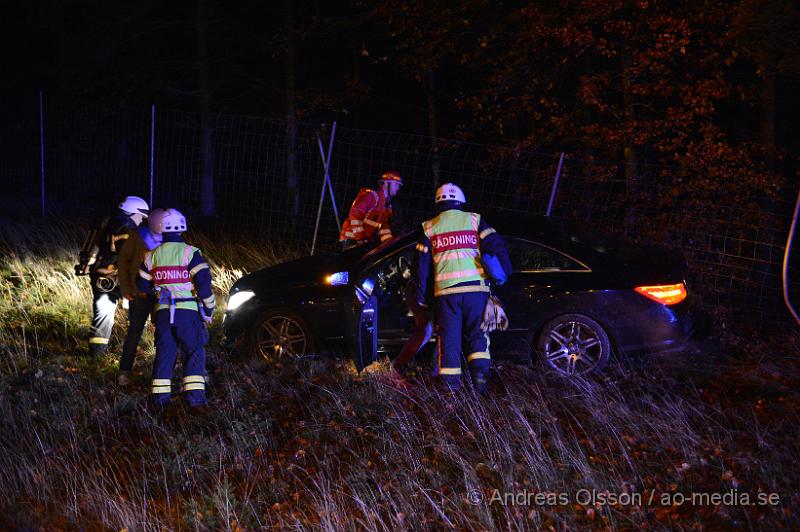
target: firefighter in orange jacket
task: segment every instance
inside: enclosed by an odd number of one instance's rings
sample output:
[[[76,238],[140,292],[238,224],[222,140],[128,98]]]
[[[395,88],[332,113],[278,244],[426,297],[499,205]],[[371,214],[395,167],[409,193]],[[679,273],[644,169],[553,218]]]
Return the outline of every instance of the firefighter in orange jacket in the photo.
[[[403,183],[400,174],[395,171],[386,171],[379,177],[379,188],[375,190],[364,188],[360,190],[350,209],[348,217],[345,221],[341,230],[339,240],[344,250],[368,242],[378,240],[382,242],[393,238],[390,225],[393,214],[391,200],[398,192]]]

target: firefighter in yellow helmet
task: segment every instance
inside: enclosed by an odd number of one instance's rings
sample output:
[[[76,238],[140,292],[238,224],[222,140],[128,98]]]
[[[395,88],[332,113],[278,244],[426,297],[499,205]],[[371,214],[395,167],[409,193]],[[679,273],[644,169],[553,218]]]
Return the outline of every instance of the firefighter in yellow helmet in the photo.
[[[439,374],[449,389],[454,390],[460,388],[462,350],[466,357],[473,387],[479,394],[485,391],[491,364],[488,334],[480,328],[489,296],[491,279],[483,264],[484,259],[491,259],[492,264],[499,263],[504,273],[497,278],[501,283],[511,271],[510,260],[502,238],[485,222],[480,214],[464,211],[465,195],[459,187],[451,183],[446,183],[437,189],[435,197],[438,215],[422,224],[423,233],[416,247],[415,263],[417,302],[420,306],[426,306],[426,293],[432,283],[438,336]]]
[[[402,178],[398,172],[391,170],[383,173],[378,180],[380,187],[376,190],[361,188],[350,209],[349,214],[342,227],[339,240],[345,250],[358,245],[377,240],[383,242],[392,238],[391,223],[393,214],[391,202],[398,192],[403,183]]]

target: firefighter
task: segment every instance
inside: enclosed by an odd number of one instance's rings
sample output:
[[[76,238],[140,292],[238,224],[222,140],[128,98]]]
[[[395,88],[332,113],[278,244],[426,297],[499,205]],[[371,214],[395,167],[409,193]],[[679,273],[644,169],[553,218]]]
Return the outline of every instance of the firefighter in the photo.
[[[350,209],[349,214],[342,227],[339,240],[342,245],[343,250],[368,242],[378,241],[383,242],[392,238],[391,223],[393,215],[391,202],[398,192],[403,183],[401,176],[398,172],[391,170],[382,174],[378,180],[379,186],[377,190],[362,188],[356,197]]]
[[[118,277],[122,295],[128,302],[129,309],[128,316],[129,320],[126,338],[123,345],[117,381],[120,386],[125,386],[129,384],[136,351],[148,318],[153,310],[154,295],[139,291],[137,285],[138,271],[146,253],[156,248],[162,242],[161,225],[166,210],[162,209],[153,209],[150,213],[147,225],[141,224],[138,228],[129,230],[129,236],[119,255],[119,273]]]
[[[136,196],[128,196],[119,205],[119,210],[113,217],[104,219],[100,226],[92,231],[81,252],[80,262],[75,269],[78,275],[89,274],[93,296],[93,315],[89,337],[90,354],[94,357],[99,357],[106,352],[114,323],[117,304],[122,296],[117,277],[117,265],[119,253],[129,236],[129,230],[137,228],[150,212],[146,201]]]
[[[423,233],[417,245],[415,259],[417,279],[416,301],[422,308],[426,306],[425,291],[432,282],[438,337],[438,359],[439,375],[450,390],[460,389],[462,348],[465,353],[473,386],[477,394],[485,391],[491,364],[488,334],[480,328],[489,295],[491,280],[482,263],[482,255],[492,256],[493,262],[498,260],[505,272],[511,272],[510,260],[502,238],[482,218],[480,214],[463,211],[466,200],[463,191],[451,182],[437,188],[435,198],[438,215],[422,224]]]
[[[206,375],[204,347],[208,338],[206,326],[210,322],[215,303],[211,282],[211,273],[208,265],[198,248],[188,245],[181,234],[187,230],[186,218],[176,209],[167,209],[161,221],[162,244],[146,254],[139,271],[138,287],[141,292],[155,293],[155,340],[156,354],[151,385],[152,396],[156,407],[164,407],[169,403],[171,395],[171,380],[179,346],[183,354],[183,390],[185,398],[190,407],[202,409],[206,403],[205,387]]]

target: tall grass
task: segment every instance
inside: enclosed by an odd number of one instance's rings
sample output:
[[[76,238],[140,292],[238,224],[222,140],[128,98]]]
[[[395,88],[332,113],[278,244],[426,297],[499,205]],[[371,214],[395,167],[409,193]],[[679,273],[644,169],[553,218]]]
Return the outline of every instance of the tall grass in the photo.
[[[0,346],[0,525],[6,528],[162,530],[207,529],[241,530],[268,529],[379,530],[593,528],[788,528],[797,526],[798,445],[797,336],[787,335],[771,345],[743,339],[723,352],[643,359],[613,366],[603,378],[568,383],[532,364],[496,362],[496,375],[489,395],[476,398],[467,387],[451,396],[421,370],[405,389],[388,384],[386,361],[359,375],[347,361],[326,358],[297,361],[232,360],[222,352],[209,396],[212,412],[204,417],[193,416],[177,403],[166,418],[155,417],[147,408],[147,367],[152,351],[144,350],[134,387],[122,389],[113,384],[118,343],[104,361],[88,361],[83,343],[92,300],[86,281],[70,275],[82,231],[66,224],[43,231],[0,223],[0,250],[3,256]],[[241,272],[291,256],[291,250],[193,237],[212,262],[220,297]],[[663,494],[733,491],[755,495],[760,491],[779,494],[778,506],[661,504]],[[596,504],[582,499],[594,493],[640,495],[642,504]],[[507,494],[531,501],[534,494],[567,496],[556,504],[504,504],[498,500]]]

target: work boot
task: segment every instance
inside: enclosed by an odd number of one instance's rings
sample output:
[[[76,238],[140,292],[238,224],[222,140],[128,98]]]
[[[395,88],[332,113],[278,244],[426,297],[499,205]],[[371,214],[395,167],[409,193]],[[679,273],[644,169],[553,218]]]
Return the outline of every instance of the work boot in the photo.
[[[124,387],[128,386],[131,382],[130,371],[124,370],[119,370],[117,378],[117,382],[118,386]]]

